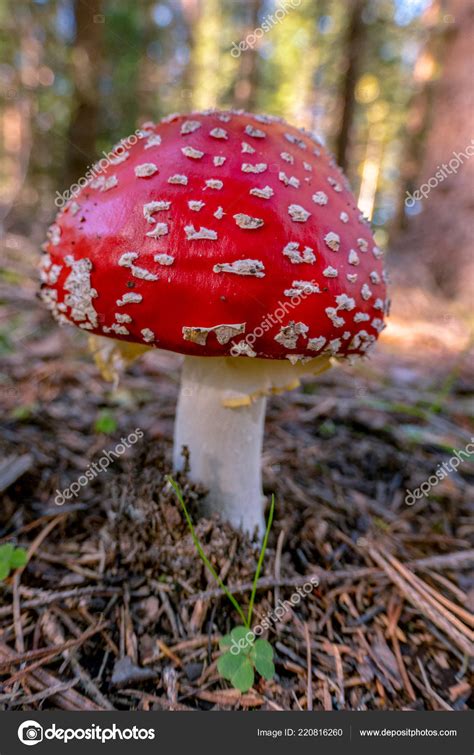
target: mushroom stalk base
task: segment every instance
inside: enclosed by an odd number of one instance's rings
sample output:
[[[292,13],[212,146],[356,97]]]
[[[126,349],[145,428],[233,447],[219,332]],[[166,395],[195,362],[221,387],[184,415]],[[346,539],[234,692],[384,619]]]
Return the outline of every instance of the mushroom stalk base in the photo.
[[[256,396],[246,405],[240,405],[233,408],[223,405],[231,392],[242,390],[242,362],[247,360],[217,358],[185,357],[177,409],[174,442],[174,468],[179,471],[184,465],[182,447],[186,445],[190,453],[190,479],[203,484],[209,492],[205,500],[205,514],[218,512],[225,521],[252,534],[257,530],[260,537],[264,530],[264,498],[262,490],[261,456],[265,414],[266,397],[262,395]]]

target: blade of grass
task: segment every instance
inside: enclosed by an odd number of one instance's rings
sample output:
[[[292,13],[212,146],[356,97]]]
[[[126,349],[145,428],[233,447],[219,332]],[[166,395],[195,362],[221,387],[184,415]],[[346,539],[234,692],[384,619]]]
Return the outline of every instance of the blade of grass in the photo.
[[[201,559],[236,610],[247,628],[251,628],[241,607],[233,595],[231,594],[222,581],[205,554],[200,542],[195,533],[194,527],[182,495],[181,489],[171,476],[167,476],[167,480],[173,488],[184,513],[194,544]]]
[[[253,582],[252,589],[248,611],[246,625],[250,627],[258,581],[263,563],[265,553],[267,546],[269,534],[273,519],[275,504],[275,497],[272,493],[271,505],[264,538]]]

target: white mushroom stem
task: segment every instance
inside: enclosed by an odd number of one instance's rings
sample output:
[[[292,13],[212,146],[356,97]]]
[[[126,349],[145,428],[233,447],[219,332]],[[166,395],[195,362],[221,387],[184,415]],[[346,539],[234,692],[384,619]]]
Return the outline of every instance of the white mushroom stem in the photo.
[[[280,393],[298,386],[302,374],[318,374],[330,366],[329,355],[322,355],[305,364],[292,365],[289,361],[241,357],[185,357],[175,425],[174,448],[174,468],[180,471],[184,465],[182,449],[185,445],[190,453],[190,479],[203,484],[209,491],[206,500],[207,513],[217,512],[234,526],[253,534],[256,528],[260,537],[264,533],[264,497],[262,491],[261,458],[266,397],[272,393]]]
[[[203,484],[209,491],[205,503],[206,513],[218,512],[220,516],[234,526],[253,534],[256,529],[260,537],[264,531],[264,498],[262,490],[261,458],[265,413],[266,396],[259,396],[243,405],[232,408],[222,403],[227,400],[246,387],[239,385],[242,370],[231,368],[236,361],[222,358],[185,357],[176,417],[174,444],[174,465],[177,470],[183,467],[182,447],[186,445],[190,453],[190,479]]]

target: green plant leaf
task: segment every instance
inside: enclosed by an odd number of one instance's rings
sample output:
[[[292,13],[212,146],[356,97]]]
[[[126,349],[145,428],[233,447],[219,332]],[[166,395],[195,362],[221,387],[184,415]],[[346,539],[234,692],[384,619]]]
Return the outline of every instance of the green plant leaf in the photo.
[[[264,678],[269,681],[274,677],[275,673],[275,667],[273,661],[268,659],[264,657],[258,656],[254,661],[256,669],[260,675]]]
[[[26,565],[28,560],[27,553],[24,548],[16,548],[13,552],[10,559],[10,564],[11,568],[18,568],[22,567]]]
[[[14,551],[14,545],[11,543],[6,543],[0,546],[0,561],[10,563],[10,560]]]
[[[273,649],[271,645],[267,640],[263,639],[256,639],[252,653],[252,658],[263,658],[270,661],[273,659]]]
[[[225,651],[229,649],[232,644],[232,639],[230,634],[224,636],[219,639],[219,646],[220,650]]]
[[[112,412],[106,410],[102,410],[99,414],[95,422],[94,427],[95,432],[99,433],[110,434],[116,431],[118,425],[117,421]]]
[[[232,676],[230,680],[234,687],[242,692],[246,692],[252,687],[254,680],[254,670],[252,665],[248,658],[243,658],[237,671]]]
[[[8,577],[10,572],[10,568],[8,562],[2,560],[1,562],[0,560],[0,582]]]
[[[244,655],[238,654],[234,654],[230,652],[227,652],[218,659],[217,666],[219,673],[223,678],[231,680],[240,668],[245,659]]]

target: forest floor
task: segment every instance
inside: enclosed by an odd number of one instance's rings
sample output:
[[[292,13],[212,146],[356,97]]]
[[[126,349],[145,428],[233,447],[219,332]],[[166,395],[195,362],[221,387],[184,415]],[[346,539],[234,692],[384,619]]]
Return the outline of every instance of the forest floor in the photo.
[[[421,709],[462,710],[473,704],[468,665],[473,596],[473,454],[423,496],[408,506],[404,498],[471,441],[474,431],[472,401],[474,386],[468,328],[461,315],[418,296],[396,304],[390,324],[372,358],[354,368],[338,367],[269,402],[263,461],[265,493],[276,497],[275,517],[256,600],[254,623],[258,623],[314,576],[319,584],[296,605],[282,610],[267,632],[275,653],[276,677],[271,681],[260,680],[244,695],[218,677],[219,638],[235,624],[236,613],[199,560],[185,521],[165,476],[169,472],[173,422],[180,368],[175,356],[151,352],[128,368],[115,392],[99,375],[80,332],[57,327],[37,299],[32,263],[37,250],[25,249],[25,241],[10,236],[5,251],[9,273],[0,277],[1,436],[0,445],[0,543],[13,541],[29,550],[29,564],[0,584],[0,709],[269,709]],[[203,491],[178,478],[205,550],[220,576],[243,605],[247,605],[258,553],[256,546],[226,524],[197,517]],[[145,435],[61,508],[54,503],[55,495],[138,427]]]

